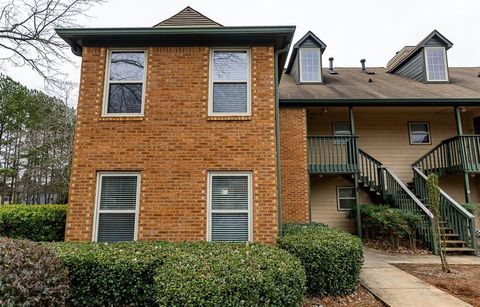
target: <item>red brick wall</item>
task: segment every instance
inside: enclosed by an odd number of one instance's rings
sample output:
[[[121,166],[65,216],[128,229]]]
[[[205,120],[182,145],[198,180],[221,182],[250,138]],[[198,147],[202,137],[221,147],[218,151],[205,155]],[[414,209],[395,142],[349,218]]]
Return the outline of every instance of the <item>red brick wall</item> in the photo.
[[[298,108],[280,108],[280,146],[281,160],[282,214],[283,223],[294,222],[309,222],[309,204],[308,193],[309,177],[307,165],[307,147],[306,140],[307,134],[306,119],[306,109]]]
[[[253,241],[271,243],[275,242],[278,230],[274,101],[274,51],[272,47],[252,47],[252,116],[241,120],[213,119],[207,117],[209,47],[157,47],[148,49],[148,67],[144,118],[101,118],[106,52],[106,48],[84,48],[78,109],[78,119],[75,140],[66,235],[67,241],[86,241],[92,239],[92,225],[95,201],[96,172],[101,171],[135,170],[141,172],[141,186],[138,240],[206,240],[207,201],[206,197],[207,171],[253,171]]]

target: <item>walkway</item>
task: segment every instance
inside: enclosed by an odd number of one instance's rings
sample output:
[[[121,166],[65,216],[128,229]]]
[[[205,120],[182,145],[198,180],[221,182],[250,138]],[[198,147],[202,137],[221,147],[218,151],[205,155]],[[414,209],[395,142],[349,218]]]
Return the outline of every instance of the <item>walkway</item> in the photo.
[[[384,254],[373,249],[368,248],[364,248],[364,254],[365,260],[361,275],[361,284],[377,297],[389,306],[396,307],[411,306],[431,307],[447,307],[451,306],[460,307],[471,305],[451,295],[446,293],[427,283],[391,265],[391,263],[422,263],[427,264],[440,263],[439,257],[430,255],[424,256],[392,255]],[[449,264],[476,264],[480,265],[480,257],[468,256],[449,256],[448,259]]]

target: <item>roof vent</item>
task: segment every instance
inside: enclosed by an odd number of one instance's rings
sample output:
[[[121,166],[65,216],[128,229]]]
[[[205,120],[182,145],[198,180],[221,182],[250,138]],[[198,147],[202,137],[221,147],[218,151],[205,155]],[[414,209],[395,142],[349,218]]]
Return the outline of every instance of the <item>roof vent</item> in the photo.
[[[373,83],[373,81],[370,77],[368,80],[368,83]]]
[[[362,73],[366,73],[366,68],[365,64],[366,60],[365,59],[361,59],[360,62],[361,62],[362,70],[361,68]]]
[[[366,61],[365,59],[361,59],[360,61],[362,66],[361,71],[363,73],[365,73],[371,75],[375,74],[375,72],[369,71],[367,71],[365,63]]]
[[[329,59],[329,68],[328,72],[331,74],[337,74],[337,72],[335,71],[333,63],[334,59],[335,58],[331,57]]]

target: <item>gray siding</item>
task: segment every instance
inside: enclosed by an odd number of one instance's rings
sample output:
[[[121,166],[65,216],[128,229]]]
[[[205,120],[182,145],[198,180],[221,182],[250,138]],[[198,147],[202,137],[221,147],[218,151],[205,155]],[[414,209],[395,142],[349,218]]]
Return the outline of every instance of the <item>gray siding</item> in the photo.
[[[423,49],[412,58],[397,69],[394,73],[401,76],[417,81],[423,82],[425,80],[424,69],[424,62]]]
[[[310,37],[306,39],[300,46],[301,47],[313,47],[320,48],[319,44],[316,42]]]
[[[425,43],[425,46],[431,46],[446,47],[445,43],[437,38],[438,37],[433,37]]]
[[[297,52],[297,56],[296,56],[291,69],[290,74],[297,83],[301,82],[300,81],[299,69],[298,68],[299,62],[298,57],[299,59],[299,55]]]

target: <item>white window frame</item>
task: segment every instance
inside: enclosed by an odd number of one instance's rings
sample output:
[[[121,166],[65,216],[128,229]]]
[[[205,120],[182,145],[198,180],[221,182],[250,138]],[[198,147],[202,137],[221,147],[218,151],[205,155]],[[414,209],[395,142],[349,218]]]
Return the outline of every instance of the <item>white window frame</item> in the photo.
[[[251,71],[252,64],[251,49],[243,47],[244,48],[211,48],[209,56],[209,69],[208,110],[208,116],[227,116],[251,116],[251,82],[252,80]],[[231,113],[215,112],[213,110],[213,87],[214,83],[239,83],[242,82],[247,82],[247,112],[235,112]],[[247,80],[223,80],[214,82],[213,77],[213,73],[214,53],[217,52],[246,52],[247,54],[248,65],[247,66]]]
[[[432,140],[430,124],[428,121],[422,121],[420,122],[408,122],[409,141],[410,145],[430,145],[432,144]],[[429,142],[427,143],[414,143],[412,137],[412,124],[426,124],[427,128],[427,135],[428,133]]]
[[[253,209],[252,173],[249,171],[208,171],[207,188],[207,241],[212,241],[212,213],[248,213],[248,242],[253,242],[253,220],[252,215]],[[244,210],[234,210],[222,209],[212,210],[212,178],[217,176],[236,176],[243,177],[247,176],[248,180],[248,209]]]
[[[300,83],[321,83],[323,82],[322,69],[321,49],[316,47],[300,47],[299,50],[299,67],[300,79]],[[302,51],[306,49],[313,49],[317,51],[318,53],[318,66],[319,80],[311,81],[313,80],[303,80],[303,74],[302,69],[303,71],[302,60]]]
[[[93,242],[98,242],[98,235],[99,217],[100,213],[135,213],[134,232],[134,241],[137,241],[138,232],[139,209],[140,203],[140,194],[141,174],[138,172],[98,172],[97,175],[96,185],[95,206],[94,219],[92,237]],[[114,176],[133,176],[137,177],[136,205],[135,210],[100,210],[101,186],[103,176],[104,177],[112,177]]]
[[[448,82],[449,80],[448,68],[447,63],[446,48],[444,47],[425,47],[424,55],[425,61],[426,74],[427,78],[427,82]],[[443,53],[443,57],[445,70],[445,79],[439,80],[431,80],[428,66],[428,61],[427,50],[431,50],[433,49],[441,49]]]
[[[336,196],[337,200],[337,210],[340,211],[348,211],[352,209],[348,209],[342,208],[340,206],[340,201],[344,199],[345,199],[352,200],[350,199],[356,200],[356,198],[354,197],[347,197],[349,198],[344,197],[340,197],[340,189],[344,189],[348,188],[349,189],[353,189],[354,191],[355,187],[353,186],[338,186],[337,188],[337,192]]]
[[[145,97],[148,62],[148,50],[144,48],[127,49],[113,48],[109,48],[107,54],[107,58],[105,72],[104,87],[104,91],[102,107],[102,117],[127,117],[144,116]],[[110,84],[121,83],[119,84],[132,83],[139,83],[139,80],[131,81],[110,81],[110,65],[112,52],[144,52],[144,65],[142,85],[142,90],[141,113],[108,113],[109,86]]]

